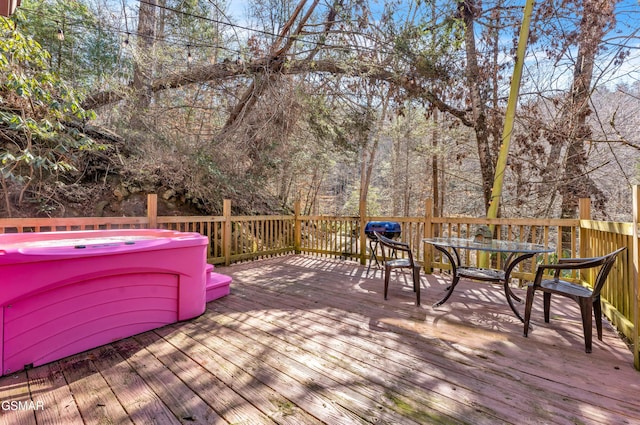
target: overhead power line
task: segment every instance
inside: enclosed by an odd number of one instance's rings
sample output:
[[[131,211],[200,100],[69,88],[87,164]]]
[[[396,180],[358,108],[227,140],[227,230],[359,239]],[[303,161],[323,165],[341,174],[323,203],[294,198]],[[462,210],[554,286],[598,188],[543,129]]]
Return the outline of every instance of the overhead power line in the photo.
[[[232,23],[180,10],[167,6],[151,3],[145,0],[138,0],[139,4],[144,4],[188,17],[213,23],[236,30],[241,30],[271,37],[278,37],[279,35],[269,31]],[[215,44],[199,40],[187,39],[177,39],[170,36],[159,36],[144,36],[154,41],[182,47],[185,51],[194,48],[208,48],[224,50],[238,56],[242,55],[240,48],[235,49],[219,44]],[[129,39],[139,35],[134,31],[130,31],[127,25],[124,30],[120,27],[101,21],[99,23],[77,22],[66,21],[67,32],[74,27],[105,29],[123,36],[123,46],[129,45]],[[296,40],[328,48],[345,48],[341,46],[317,39],[324,34],[307,32],[296,35]],[[389,54],[393,51],[393,47],[383,48],[379,46],[367,46],[365,41],[349,47],[354,51]],[[27,14],[36,14],[52,21],[59,25],[60,20],[47,15],[41,10],[22,8]],[[356,38],[367,35],[351,32],[350,35]]]
[[[84,21],[69,21],[64,22],[68,34],[73,28],[88,28],[108,30],[112,33],[120,34],[124,39],[124,45],[129,44],[129,38],[138,36],[138,34],[103,21],[95,23]],[[214,44],[193,40],[178,40],[160,36],[151,36],[150,38],[157,42],[161,42],[167,44],[186,48],[187,46],[219,49],[228,51],[235,54],[241,54],[240,50],[231,48],[218,44]],[[21,7],[21,11],[28,15],[37,15],[47,19],[56,24],[57,28],[54,28],[53,31],[61,31],[60,24],[62,20],[53,18],[42,11]]]
[[[161,9],[167,10],[175,13],[194,18],[218,24],[226,25],[234,28],[257,33],[274,37],[278,37],[280,35],[268,31],[249,27],[245,26],[222,21],[212,18],[183,11],[177,9],[162,5],[158,4],[153,4],[147,1],[143,0],[138,0],[138,2],[152,6]]]

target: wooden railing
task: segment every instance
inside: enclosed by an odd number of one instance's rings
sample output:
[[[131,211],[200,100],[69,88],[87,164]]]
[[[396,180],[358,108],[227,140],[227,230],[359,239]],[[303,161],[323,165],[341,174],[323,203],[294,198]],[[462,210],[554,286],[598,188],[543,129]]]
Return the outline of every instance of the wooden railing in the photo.
[[[137,228],[159,228],[200,233],[209,239],[208,261],[213,264],[227,264],[292,253],[303,253],[366,263],[370,254],[369,243],[364,233],[364,227],[367,221],[395,221],[401,224],[401,240],[410,244],[416,257],[423,260],[425,271],[450,269],[450,265],[429,245],[423,243],[422,238],[440,236],[473,237],[476,228],[481,225],[489,225],[495,228],[494,234],[498,239],[526,241],[555,247],[555,253],[542,255],[520,264],[512,276],[523,284],[532,279],[538,262],[556,261],[557,257],[585,257],[600,256],[622,246],[628,247],[613,270],[603,293],[605,313],[618,329],[638,347],[638,297],[637,270],[638,265],[637,224],[591,221],[589,200],[582,200],[580,206],[580,219],[494,219],[459,217],[433,217],[430,200],[425,205],[426,214],[422,217],[359,217],[301,216],[298,203],[294,215],[260,216],[231,216],[231,201],[224,201],[223,216],[195,216],[185,217],[157,216],[157,195],[148,195],[147,217],[40,218],[0,219],[0,233]],[[501,255],[482,260],[473,252],[462,252],[463,260],[468,264],[490,261],[492,266],[501,268],[504,259]],[[576,281],[591,282],[594,276],[571,275]],[[633,349],[636,368],[640,369],[639,350]]]
[[[287,215],[273,216],[231,216],[231,202],[225,199],[223,208],[224,216],[170,217],[159,217],[155,219],[158,228],[190,232],[197,232],[209,238],[208,262],[212,264],[224,264],[257,259],[294,252],[294,216]]]
[[[361,251],[359,218],[355,217],[306,216],[299,216],[299,218],[293,217],[300,229],[299,241],[296,241],[296,251],[298,252],[330,257],[340,257],[346,259],[359,259]]]
[[[634,337],[634,298],[637,294],[634,281],[633,240],[633,224],[585,220],[581,220],[580,224],[581,234],[580,238],[581,250],[581,257],[596,257],[604,255],[622,247],[628,247],[618,257],[616,264],[610,273],[607,282],[601,293],[603,304],[603,310],[605,314],[619,330],[632,341]],[[592,283],[595,279],[595,270],[591,270],[588,274],[581,276],[584,281]]]
[[[149,228],[147,219],[143,217],[92,217],[84,218],[74,217],[68,218],[30,218],[0,219],[0,233],[67,231],[90,230],[103,230],[133,228]]]

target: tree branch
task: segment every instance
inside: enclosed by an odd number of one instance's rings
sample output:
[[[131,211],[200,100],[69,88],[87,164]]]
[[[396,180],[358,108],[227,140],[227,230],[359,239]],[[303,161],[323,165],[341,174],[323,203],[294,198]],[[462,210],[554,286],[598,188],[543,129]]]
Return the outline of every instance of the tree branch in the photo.
[[[467,111],[456,108],[443,101],[433,92],[409,75],[401,74],[377,65],[364,63],[348,64],[332,59],[324,59],[315,61],[303,60],[285,62],[274,69],[274,64],[266,58],[262,58],[244,64],[222,63],[193,67],[183,72],[174,74],[155,80],[151,85],[150,90],[154,92],[181,87],[186,85],[221,80],[226,80],[238,77],[271,72],[278,72],[284,74],[322,73],[356,76],[374,81],[382,81],[394,84],[406,91],[409,97],[426,100],[443,112],[448,113],[460,120],[463,125],[473,128],[474,124]],[[83,105],[84,109],[92,109],[124,99],[123,91],[97,92],[86,99]]]

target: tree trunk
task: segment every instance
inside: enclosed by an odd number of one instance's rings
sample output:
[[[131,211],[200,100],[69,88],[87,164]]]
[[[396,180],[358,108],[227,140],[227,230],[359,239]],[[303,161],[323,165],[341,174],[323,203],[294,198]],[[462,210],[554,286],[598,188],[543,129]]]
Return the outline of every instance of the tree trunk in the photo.
[[[440,133],[439,134],[438,110],[434,108],[432,116],[433,121],[432,140],[433,153],[431,158],[432,168],[432,187],[433,209],[433,215],[436,217],[441,217],[440,202],[439,171],[438,160],[438,148]],[[434,232],[434,237],[439,237],[439,230],[438,225],[435,225]]]
[[[158,0],[147,0],[140,2],[138,24],[137,51],[135,57],[133,76],[133,86],[135,98],[135,106],[130,121],[130,126],[135,129],[144,129],[143,118],[144,113],[149,107],[151,100],[150,82],[153,76],[153,67],[150,58],[156,35],[156,28],[158,9]]]
[[[369,131],[368,134],[361,134],[358,136],[363,137],[361,152],[361,174],[360,195],[359,200],[361,204],[367,205],[368,192],[371,180],[376,154],[378,150],[379,140],[379,134],[384,124],[389,100],[389,92],[384,97],[380,116],[375,124],[374,129]],[[368,107],[370,108],[371,104],[371,95],[369,95]]]
[[[399,216],[400,212],[401,194],[399,190],[401,178],[402,168],[400,165],[400,161],[402,136],[398,135],[394,139],[393,145],[392,166],[391,172],[392,176],[391,201],[392,199],[392,216]]]
[[[11,203],[10,194],[6,180],[3,174],[0,174],[0,185],[2,188],[2,192],[4,196],[4,199],[6,207],[6,217],[11,218],[12,216],[12,210]]]
[[[464,0],[458,2],[458,9],[465,25],[466,77],[469,90],[472,113],[482,177],[482,186],[485,210],[488,210],[491,197],[491,189],[493,184],[495,169],[495,163],[491,153],[490,137],[487,121],[485,102],[480,89],[482,75],[478,62],[478,54],[476,50],[474,26],[476,10],[480,7],[476,0]]]
[[[580,24],[580,35],[578,39],[578,50],[568,108],[567,124],[564,128],[568,129],[569,134],[564,134],[567,145],[565,166],[560,191],[562,197],[561,210],[561,218],[573,218],[577,217],[579,198],[588,198],[593,195],[596,197],[596,205],[603,201],[604,195],[597,187],[587,172],[587,154],[585,150],[585,144],[591,136],[592,132],[587,122],[587,118],[591,111],[589,104],[594,67],[597,52],[604,36],[606,27],[612,22],[615,3],[609,0],[585,0],[583,14]]]

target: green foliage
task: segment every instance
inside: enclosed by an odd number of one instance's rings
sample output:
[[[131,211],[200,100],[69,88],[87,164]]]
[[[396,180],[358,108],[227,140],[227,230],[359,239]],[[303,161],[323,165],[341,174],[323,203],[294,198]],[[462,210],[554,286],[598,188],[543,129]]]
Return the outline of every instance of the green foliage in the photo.
[[[0,126],[2,133],[0,155],[1,176],[3,189],[7,190],[7,181],[17,184],[22,192],[30,185],[35,176],[42,177],[59,174],[75,170],[74,161],[79,151],[96,148],[93,141],[74,128],[66,126],[65,122],[85,120],[95,118],[95,114],[82,108],[74,90],[69,87],[57,76],[49,70],[48,64],[49,54],[33,39],[16,30],[14,22],[5,18],[0,18]]]
[[[309,129],[315,140],[328,142],[332,144],[341,151],[355,151],[354,147],[350,146],[348,138],[347,129],[336,121],[335,111],[328,105],[326,97],[320,96],[309,96],[305,98],[308,115],[307,122]]]
[[[177,12],[175,13],[167,13],[162,18],[163,32],[162,36],[167,42],[162,44],[163,61],[169,63],[174,62],[178,65],[184,66],[187,54],[191,54],[194,64],[201,63],[208,63],[216,59],[220,52],[218,47],[226,44],[220,31],[220,25],[216,22],[225,20],[224,16],[218,12],[225,9],[224,2],[220,1],[186,0],[184,1],[170,1],[166,3],[167,7]],[[194,19],[195,16],[207,17],[207,19]],[[187,51],[185,44],[189,46]],[[226,52],[223,47],[222,52]]]
[[[168,6],[177,11],[179,13],[172,13],[167,15],[165,21],[166,29],[167,33],[180,38],[185,38],[197,34],[198,39],[207,40],[215,40],[217,35],[216,27],[215,23],[207,20],[199,19],[193,19],[193,16],[207,16],[211,10],[211,3],[199,0],[187,0],[185,1],[169,2]]]
[[[408,21],[403,27],[393,27],[394,21],[388,20],[389,32],[393,34],[394,51],[400,61],[405,62],[410,65],[415,76],[433,79],[449,80],[454,71],[450,62],[452,57],[463,48],[464,38],[464,22],[457,17],[456,3],[439,5],[436,13],[431,1],[426,2],[418,2],[418,7],[422,11],[420,21],[413,23]]]
[[[120,63],[120,44],[119,35],[108,22],[103,22],[110,17],[100,18],[98,13],[89,9],[85,2],[54,0],[24,0],[14,18],[18,26],[24,33],[32,35],[46,51],[51,53],[47,60],[50,66],[64,79],[71,82],[75,87],[88,89],[98,84],[104,84],[113,75],[117,74]],[[59,39],[59,31],[64,35],[63,41]]]

